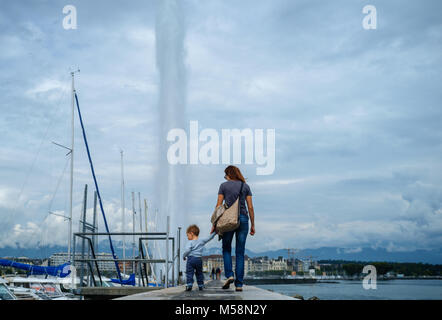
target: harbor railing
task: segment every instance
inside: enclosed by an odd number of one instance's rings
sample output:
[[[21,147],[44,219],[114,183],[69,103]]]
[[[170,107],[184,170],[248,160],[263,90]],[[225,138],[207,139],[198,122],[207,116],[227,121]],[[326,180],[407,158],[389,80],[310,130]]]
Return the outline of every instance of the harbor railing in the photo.
[[[81,265],[80,287],[84,285],[84,279],[83,274],[84,264],[86,264],[88,272],[88,279],[90,279],[90,285],[97,286],[97,276],[101,286],[103,286],[102,272],[100,269],[98,262],[120,262],[124,263],[131,262],[137,266],[132,272],[138,275],[138,286],[145,287],[149,285],[148,268],[152,271],[152,264],[164,264],[165,273],[159,277],[159,282],[157,279],[157,284],[161,284],[163,287],[167,287],[171,284],[174,286],[179,284],[180,264],[180,249],[181,228],[179,227],[177,231],[177,237],[171,237],[169,231],[170,228],[169,217],[167,217],[167,232],[78,232],[73,234],[73,253],[72,258],[74,267],[79,262]],[[105,258],[97,257],[95,246],[98,236],[138,236],[138,256],[131,258]],[[149,257],[149,252],[145,252],[143,243],[148,241],[165,241],[165,258],[157,258]],[[81,241],[81,254],[79,258],[76,254],[76,245],[78,237]],[[87,243],[87,257],[85,254],[85,240]],[[171,281],[169,281],[169,275],[171,272]]]

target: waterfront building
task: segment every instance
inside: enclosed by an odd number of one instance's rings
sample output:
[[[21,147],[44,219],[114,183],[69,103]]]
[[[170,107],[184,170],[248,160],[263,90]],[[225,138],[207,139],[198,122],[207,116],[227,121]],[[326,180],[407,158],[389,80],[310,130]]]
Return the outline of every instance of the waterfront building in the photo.
[[[252,259],[253,267],[253,271],[258,272],[268,271],[271,270],[271,263],[267,256],[263,257],[257,257]]]
[[[96,258],[99,259],[105,259],[110,261],[97,261],[100,271],[115,271],[115,264],[113,260],[112,261],[113,257],[111,253],[96,253]],[[68,256],[68,254],[64,252],[60,253],[56,253],[52,255],[49,259],[49,263],[51,266],[55,266],[63,264],[69,261]],[[76,269],[81,267],[81,262],[76,262],[75,265]],[[81,257],[81,253],[76,253],[76,256],[75,254],[76,259],[80,259]],[[86,258],[87,254],[85,254]]]
[[[203,272],[205,272],[210,274],[212,270],[213,267],[216,271],[216,269],[219,268],[224,272],[224,263],[223,256],[221,255],[207,255],[209,256],[204,256],[202,257],[203,263]],[[244,265],[244,273],[246,274],[250,272],[255,271],[255,267],[253,262],[251,258],[246,255],[245,254]],[[232,264],[233,270],[235,270],[236,262],[236,257],[232,255]]]
[[[303,261],[302,264],[303,272],[309,272],[310,266],[310,261]]]
[[[253,263],[251,259],[246,255],[245,257],[244,266],[244,275],[246,275],[250,272],[254,270],[253,265]]]
[[[32,265],[42,265],[43,260],[38,258],[19,257],[2,257],[1,259],[9,260],[12,261],[25,264]]]
[[[272,271],[284,271],[288,270],[288,267],[287,260],[281,256],[277,258],[279,259],[273,260],[271,260],[271,267],[270,267]]]
[[[219,268],[224,271],[224,267],[223,256],[221,255],[211,255],[207,256],[203,256],[202,258],[203,262],[203,272],[209,273],[209,275],[214,267],[215,271],[218,267]],[[235,257],[232,257],[233,265],[235,264]]]
[[[252,272],[279,271],[288,271],[292,273],[300,272],[309,273],[311,269],[320,271],[320,267],[316,261],[295,259],[288,260],[281,256],[276,259],[270,259],[266,256],[251,258],[245,255],[244,268],[245,274]],[[203,256],[203,272],[211,273],[212,268],[220,268],[224,273],[224,263],[222,255],[209,255],[207,256]],[[232,256],[232,263],[234,270],[236,261],[235,256]]]
[[[303,272],[304,270],[304,262],[302,260],[296,259],[295,260],[293,266],[293,271],[299,272]]]

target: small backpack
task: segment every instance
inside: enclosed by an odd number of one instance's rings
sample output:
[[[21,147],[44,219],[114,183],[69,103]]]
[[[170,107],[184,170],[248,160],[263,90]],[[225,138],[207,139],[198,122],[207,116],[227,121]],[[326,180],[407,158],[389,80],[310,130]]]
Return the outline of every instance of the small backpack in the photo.
[[[240,216],[240,205],[239,201],[243,188],[244,183],[242,182],[238,197],[234,203],[229,207],[225,203],[217,207],[213,213],[211,219],[212,224],[215,226],[216,231],[219,235],[221,237],[223,233],[235,230],[239,227],[240,223],[239,214]]]

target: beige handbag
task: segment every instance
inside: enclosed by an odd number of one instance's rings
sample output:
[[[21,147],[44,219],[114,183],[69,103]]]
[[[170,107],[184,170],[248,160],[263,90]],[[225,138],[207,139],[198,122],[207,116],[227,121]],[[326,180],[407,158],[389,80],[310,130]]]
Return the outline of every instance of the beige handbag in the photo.
[[[212,224],[215,226],[217,232],[221,237],[223,233],[235,230],[239,227],[240,223],[239,214],[240,216],[240,206],[239,202],[240,196],[242,192],[244,183],[242,181],[240,191],[238,197],[234,203],[229,207],[225,203],[217,207],[213,213],[211,219]]]

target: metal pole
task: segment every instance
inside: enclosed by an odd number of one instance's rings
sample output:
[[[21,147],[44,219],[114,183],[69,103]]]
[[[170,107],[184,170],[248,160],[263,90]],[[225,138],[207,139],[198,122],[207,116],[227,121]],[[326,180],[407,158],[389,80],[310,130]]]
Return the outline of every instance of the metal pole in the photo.
[[[178,227],[177,245],[177,254],[178,258],[177,260],[178,278],[177,285],[181,284],[180,283],[181,278],[180,275],[181,270],[180,267],[180,254],[181,236],[181,227]]]
[[[144,206],[145,222],[145,230],[146,234],[148,232],[148,228],[147,213],[148,208],[147,201],[148,200],[144,199]]]
[[[97,193],[98,192],[94,191],[94,202],[93,221],[93,225],[94,231],[92,231],[96,233],[98,232],[98,228],[97,211]],[[93,247],[95,252],[97,252],[98,244],[98,237],[96,234],[93,238]]]
[[[86,218],[87,198],[87,185],[86,183],[84,190],[82,217],[82,219],[80,222],[80,231],[81,229],[84,234],[86,231]],[[84,273],[84,262],[81,263],[80,275],[80,279],[81,283],[80,286],[83,287]],[[85,240],[83,237],[82,241],[81,250],[81,258],[84,259],[85,251]]]
[[[169,261],[169,238],[170,220],[170,216],[167,216],[167,224],[166,229],[167,227],[166,234],[166,256],[165,261],[166,259],[165,268],[165,286],[167,289],[169,284],[168,282],[169,276],[169,265],[168,267]]]
[[[98,192],[94,191],[94,199],[93,218],[92,229],[94,233],[98,232],[97,223],[97,193]],[[96,246],[98,239],[98,235],[97,237],[96,235],[91,237],[92,239],[92,245],[91,243],[92,250],[92,254],[95,250],[96,252]],[[89,248],[88,251],[88,258],[90,258],[89,253]]]
[[[159,246],[156,240],[153,243],[154,247],[152,250],[152,252],[155,252],[155,250],[157,254],[160,259],[162,255],[161,255],[160,251]],[[156,232],[158,232],[158,208],[156,208],[155,212],[154,223],[154,227]],[[156,268],[155,271],[156,274],[158,274],[158,271],[159,267],[155,265],[154,268]],[[160,282],[163,283],[162,277],[160,277]],[[155,254],[153,253],[152,256],[155,256]],[[161,272],[161,269],[160,270]]]
[[[135,207],[134,192],[132,192],[132,199],[133,217],[133,232],[132,253],[133,258],[135,259],[135,213],[136,215]],[[135,262],[133,262],[132,268],[132,272],[135,273]]]
[[[122,231],[124,234],[125,230],[125,199],[124,180],[124,175],[123,156],[123,150],[120,151],[121,155],[121,197],[122,217]],[[126,256],[125,253],[125,236],[123,236],[123,258],[124,260]],[[126,262],[123,262],[123,272],[125,275],[126,271]]]
[[[141,203],[140,192],[138,192],[139,207],[139,211],[140,227],[140,232],[144,232],[142,230],[142,214]]]
[[[76,239],[74,236],[73,241],[73,255],[72,253],[73,259],[71,260],[72,262],[73,270],[71,269],[71,291],[73,292],[75,286],[76,276],[76,270],[74,273],[75,268],[75,264],[76,248]]]
[[[139,212],[140,231],[141,232],[143,232],[142,227],[142,219],[141,202],[141,197],[140,192],[138,192]],[[141,281],[140,281],[142,276],[141,269],[141,263],[137,263],[139,264],[139,277],[140,275],[139,282],[139,286],[141,286]]]
[[[176,239],[172,238],[172,286],[175,286],[175,257],[176,259],[175,252],[175,240]]]
[[[71,131],[71,152],[70,150],[71,155],[70,172],[70,187],[69,210],[69,219],[68,242],[68,258],[70,262],[72,258],[71,255],[72,228],[72,219],[73,197],[73,179],[74,157],[74,114],[75,110],[74,103],[75,90],[74,83],[74,72],[71,72],[72,83],[71,85],[72,97],[71,102],[72,106]]]
[[[148,206],[147,205],[147,201],[148,200],[144,199],[144,206],[145,222],[145,230],[146,234],[148,232],[148,228],[147,213]],[[146,252],[146,255],[149,256],[148,247],[148,242],[147,240],[144,244]],[[149,264],[149,270],[151,266]]]

